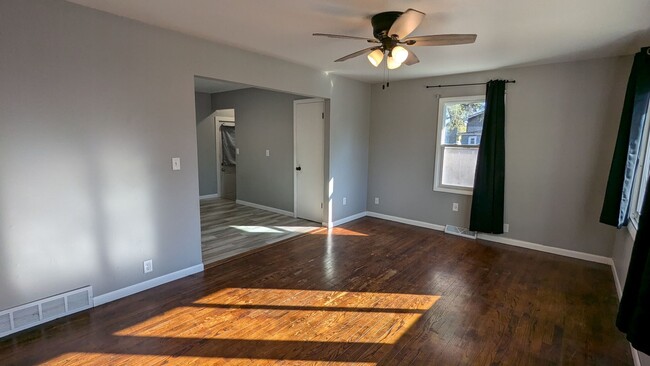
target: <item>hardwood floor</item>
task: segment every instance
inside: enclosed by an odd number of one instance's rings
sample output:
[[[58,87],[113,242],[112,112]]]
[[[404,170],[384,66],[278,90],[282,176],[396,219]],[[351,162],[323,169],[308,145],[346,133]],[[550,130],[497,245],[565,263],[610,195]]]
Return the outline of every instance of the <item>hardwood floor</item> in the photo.
[[[205,270],[200,273],[0,341],[0,364],[108,365],[121,364],[268,364],[461,365],[632,365],[628,344],[614,326],[617,301],[610,267],[518,248],[446,235],[440,232],[365,217],[328,232],[326,228]]]
[[[253,250],[258,249],[269,244],[320,228],[321,224],[238,204],[234,201],[218,198],[202,200],[200,205],[202,240],[202,251],[203,263],[207,265]]]

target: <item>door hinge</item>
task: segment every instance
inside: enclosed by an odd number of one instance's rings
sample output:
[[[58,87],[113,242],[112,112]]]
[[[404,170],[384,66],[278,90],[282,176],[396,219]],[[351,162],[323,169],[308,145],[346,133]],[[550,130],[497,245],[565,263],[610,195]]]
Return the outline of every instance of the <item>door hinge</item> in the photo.
[[[324,119],[324,111],[322,114],[322,119]]]
[[[323,204],[322,201],[320,207],[321,205],[321,210],[323,208]]]

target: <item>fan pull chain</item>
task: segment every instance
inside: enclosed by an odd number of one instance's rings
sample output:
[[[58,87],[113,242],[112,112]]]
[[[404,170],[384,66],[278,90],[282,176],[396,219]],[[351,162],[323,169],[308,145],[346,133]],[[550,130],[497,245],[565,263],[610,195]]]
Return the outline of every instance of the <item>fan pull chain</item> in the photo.
[[[382,86],[382,90],[384,90],[390,86],[390,71],[387,66],[387,63],[385,63],[384,70],[384,74]]]

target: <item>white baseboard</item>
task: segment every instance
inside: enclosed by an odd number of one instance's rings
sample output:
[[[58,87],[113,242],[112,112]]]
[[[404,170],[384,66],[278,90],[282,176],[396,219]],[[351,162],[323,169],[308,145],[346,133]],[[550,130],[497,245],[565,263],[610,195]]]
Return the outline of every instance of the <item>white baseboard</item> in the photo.
[[[560,248],[548,246],[510,238],[487,234],[479,233],[478,235],[478,239],[482,239],[508,245],[520,247],[553,254],[579,259],[592,262],[610,265],[613,263],[612,258],[576,251]]]
[[[420,221],[408,219],[403,218],[379,213],[368,211],[367,216],[402,223],[420,227],[427,228],[439,231],[444,231],[445,227],[444,225],[439,225]]]
[[[633,361],[635,366],[641,366],[640,358],[639,355],[639,351],[632,347],[631,343],[630,346],[632,353]]]
[[[342,225],[351,221],[367,216],[367,213],[368,212],[364,211],[359,213],[337,220],[329,223],[328,224],[323,226],[328,226],[326,227],[331,228]]]
[[[294,213],[289,211],[279,209],[267,206],[257,204],[245,201],[240,200],[236,200],[236,204],[244,205],[247,206],[272,212],[280,214],[289,216],[294,217]]]
[[[94,297],[94,306],[99,306],[149,289],[196,273],[202,272],[205,269],[203,264],[193,266],[155,278],[133,285],[123,288],[101,295]]]
[[[216,193],[218,194],[215,194],[203,195],[199,197],[201,201],[202,200],[216,198],[220,198],[220,194]]]
[[[617,293],[619,300],[621,299],[622,295],[622,287],[618,277],[618,275],[615,264],[612,259],[611,266]]]

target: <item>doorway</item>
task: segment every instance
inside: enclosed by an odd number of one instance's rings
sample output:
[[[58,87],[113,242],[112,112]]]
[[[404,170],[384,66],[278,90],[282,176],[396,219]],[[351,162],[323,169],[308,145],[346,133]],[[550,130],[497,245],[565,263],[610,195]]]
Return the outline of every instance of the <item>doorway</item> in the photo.
[[[237,198],[237,183],[236,176],[237,166],[236,127],[234,115],[234,110],[218,110],[215,119],[216,158],[218,163],[217,170],[219,190],[221,198],[235,201]]]
[[[324,101],[320,99],[303,99],[294,101],[294,160],[295,164],[294,207],[295,217],[321,223],[323,222],[324,172]]]
[[[316,125],[296,123],[294,101],[309,102],[323,102],[319,100],[306,100],[306,96],[277,92],[229,82],[195,77],[195,102],[197,121],[197,149],[199,165],[199,183],[202,255],[204,264],[210,265],[294,236],[310,232],[321,227],[323,210],[320,205],[324,198],[324,133],[326,126],[322,119],[322,106],[304,115],[321,118]],[[320,192],[312,202],[303,198],[305,191],[301,189],[300,202],[317,213],[311,215],[299,213],[299,217],[308,217],[311,221],[295,217],[296,172],[295,130],[317,140],[315,145],[304,138],[297,141],[307,141],[298,156],[298,160],[305,168],[303,178],[309,177],[312,172],[321,172],[312,188]],[[315,150],[320,156],[319,164],[310,163],[309,157]],[[320,137],[312,136],[314,128]],[[309,179],[301,179],[301,183]]]

